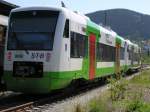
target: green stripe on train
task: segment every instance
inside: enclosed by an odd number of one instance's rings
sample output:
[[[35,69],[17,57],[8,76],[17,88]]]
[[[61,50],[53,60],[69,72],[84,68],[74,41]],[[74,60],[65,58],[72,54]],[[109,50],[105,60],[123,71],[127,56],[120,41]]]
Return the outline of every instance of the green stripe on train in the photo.
[[[14,90],[21,91],[27,93],[47,93],[53,90],[63,88],[67,86],[73,79],[83,78],[88,80],[89,78],[89,77],[88,73],[84,73],[84,71],[83,70],[79,71],[75,71],[57,72],[45,72],[42,78],[22,78],[24,77],[18,78],[11,76],[12,72],[5,71],[5,75],[3,77],[7,82],[7,86],[9,90],[16,91]],[[106,75],[107,74],[112,74],[113,72],[114,67],[110,68],[104,68],[98,69],[98,72],[96,72],[96,76],[94,77],[101,77]]]
[[[66,86],[74,79],[78,78],[83,77],[87,78],[86,75],[82,75],[81,77],[81,71],[71,71],[69,72],[45,72],[43,76],[44,77],[38,78],[22,78],[24,77],[18,78],[14,77],[10,74],[12,74],[12,72],[5,72],[5,74],[3,78],[7,81],[7,85],[8,89],[14,91],[16,90],[28,93],[37,93],[35,92],[41,93],[45,93],[49,92],[53,90],[62,88]],[[14,89],[14,90],[12,89],[13,87]]]
[[[86,33],[88,37],[90,33],[94,33],[96,36],[96,42],[99,42],[100,34],[100,27],[96,24],[93,22],[89,20],[88,19],[87,24]]]
[[[109,67],[105,68],[97,68],[96,71],[96,77],[100,77],[112,74],[116,73],[115,72],[115,71],[114,67]]]

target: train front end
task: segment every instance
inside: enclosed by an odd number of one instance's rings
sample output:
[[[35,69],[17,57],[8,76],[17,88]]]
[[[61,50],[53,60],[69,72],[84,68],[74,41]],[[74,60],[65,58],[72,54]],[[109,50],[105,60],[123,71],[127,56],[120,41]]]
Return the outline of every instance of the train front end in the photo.
[[[56,41],[60,36],[62,32],[61,29],[62,24],[61,26],[62,21],[59,25],[58,21],[60,20],[63,21],[62,16],[60,19],[60,11],[55,9],[37,8],[23,8],[25,9],[20,8],[22,9],[17,9],[11,12],[9,23],[9,26],[7,34],[6,46],[5,50],[4,71],[4,75],[3,79],[5,82],[8,90],[15,91],[15,92],[32,93],[47,93],[51,91],[51,77],[56,73],[54,72],[58,70],[59,58],[59,53],[60,41]]]

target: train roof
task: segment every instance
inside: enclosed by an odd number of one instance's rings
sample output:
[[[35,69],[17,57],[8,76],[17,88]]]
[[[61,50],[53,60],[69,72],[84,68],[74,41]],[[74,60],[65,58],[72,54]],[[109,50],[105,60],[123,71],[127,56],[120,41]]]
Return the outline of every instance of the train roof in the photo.
[[[74,21],[82,24],[86,24],[86,20],[90,20],[89,17],[86,16],[82,14],[80,14],[69,9],[61,7],[45,7],[47,6],[42,7],[38,6],[40,7],[28,7],[16,8],[11,11],[12,12],[26,11],[31,10],[49,10],[54,11],[52,10],[57,11],[59,11],[63,13],[68,17],[66,18],[69,18]]]
[[[140,48],[138,45],[138,44],[133,43],[129,40],[125,40],[131,48],[132,47],[133,47],[137,49],[141,49]]]
[[[75,11],[70,11],[72,10],[62,7],[49,7],[43,6],[45,7],[41,6],[43,7],[39,6],[39,7],[34,6],[36,7],[28,7],[16,8],[11,11],[12,12],[24,11],[33,10],[51,10],[62,11],[68,13],[66,12],[71,12],[77,15],[79,15],[84,18],[89,20],[89,17],[86,16]]]
[[[108,34],[113,35],[111,36],[116,36],[117,34],[117,33],[111,30],[111,31],[99,25],[100,31],[105,33]]]
[[[100,32],[103,32],[110,35],[115,38],[116,42],[120,44],[122,44],[123,47],[124,45],[125,39],[117,34],[117,33],[112,30],[108,30],[107,28],[100,26]]]
[[[126,40],[127,44],[132,45],[132,42],[130,40],[126,39],[125,42]]]
[[[36,7],[21,7],[13,9],[12,10],[11,12],[26,11],[31,10],[56,10],[61,11],[63,8],[56,7],[58,8],[54,7],[38,7],[34,6]]]
[[[0,15],[0,25],[7,26],[8,26],[8,17],[3,15]]]
[[[136,44],[133,44],[134,48],[138,49],[140,47]]]
[[[124,46],[125,40],[124,38],[118,35],[116,37],[116,43],[119,43],[123,45],[121,46]]]
[[[107,29],[99,25],[98,25],[92,21],[91,22],[90,18],[84,15],[80,14],[77,12],[72,11],[69,9],[61,7],[24,7],[20,8],[16,8],[11,11],[12,12],[24,11],[33,10],[53,10],[60,11],[64,12],[67,16],[68,11],[71,15],[68,15],[70,18],[76,21],[81,22],[81,20],[86,19],[84,20],[88,20],[88,22],[91,27],[96,27],[94,28],[98,29],[103,32],[107,34],[109,34],[115,36],[116,36],[116,33],[112,31],[110,31]]]
[[[126,40],[122,37],[118,35],[117,34],[117,39],[118,37],[121,41],[125,41]]]

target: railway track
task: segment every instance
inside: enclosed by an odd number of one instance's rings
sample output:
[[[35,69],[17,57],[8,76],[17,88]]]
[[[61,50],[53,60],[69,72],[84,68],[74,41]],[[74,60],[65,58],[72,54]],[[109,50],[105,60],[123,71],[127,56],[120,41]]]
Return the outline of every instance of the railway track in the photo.
[[[70,94],[67,94],[67,93],[61,90],[56,92],[50,93],[49,95],[41,96],[34,96],[34,97],[32,96],[27,99],[26,100],[27,96],[21,95],[23,96],[19,99],[23,100],[23,102],[21,101],[16,100],[16,98],[15,98],[10,102],[17,102],[14,104],[9,104],[11,105],[6,104],[0,107],[0,112],[33,112],[30,110],[34,110],[36,111],[37,109],[37,112],[39,108],[35,108],[40,106],[43,107],[40,105],[51,104],[55,102],[57,103],[57,101],[61,101],[71,97],[74,96],[78,95],[92,89],[99,87],[103,85],[104,85],[106,84],[101,84],[93,83],[91,87],[91,85],[88,85],[85,87],[78,88],[78,89],[74,91],[77,91]],[[6,99],[1,99],[4,100]],[[27,101],[24,101],[25,100]]]
[[[21,94],[17,96],[14,96],[7,98],[0,99],[0,112],[24,112],[28,111],[32,109],[36,110],[38,108],[33,108],[35,107],[39,107],[37,106],[43,105],[47,103],[50,104],[54,102],[60,101],[70,97],[74,95],[73,94],[69,94],[71,95],[64,93],[61,89],[60,91],[54,92],[47,95],[41,96],[43,95],[35,95],[37,96],[29,95],[28,96],[25,94]]]
[[[27,111],[32,109],[33,107],[34,102],[30,102],[28,103],[27,103],[17,106],[6,109],[1,111],[2,112],[27,112]]]

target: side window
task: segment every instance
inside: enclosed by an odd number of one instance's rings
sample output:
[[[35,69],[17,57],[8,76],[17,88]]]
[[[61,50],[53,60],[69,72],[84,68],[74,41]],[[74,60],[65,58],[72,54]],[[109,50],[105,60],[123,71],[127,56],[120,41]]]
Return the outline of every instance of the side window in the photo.
[[[88,47],[88,39],[87,41],[88,38],[84,35],[78,33],[72,32],[71,33],[71,52],[70,53],[72,54],[70,54],[72,58],[82,58],[87,56],[87,53],[88,49],[87,51]]]
[[[131,50],[129,50],[129,60],[131,60]]]
[[[129,52],[130,51],[129,46],[128,44],[127,48],[127,52]]]
[[[125,50],[122,46],[121,48],[120,55],[120,59],[124,60],[122,59],[124,59],[124,54]]]
[[[103,50],[101,46],[100,48],[100,43],[97,43],[96,54],[96,58],[98,62],[101,61],[102,57],[102,54]]]
[[[106,45],[102,43],[97,43],[97,56],[96,54],[98,63],[99,61],[104,62],[110,62],[115,61],[115,47]]]
[[[63,36],[63,37],[68,38],[69,38],[69,20],[67,19],[65,23],[64,31]]]

